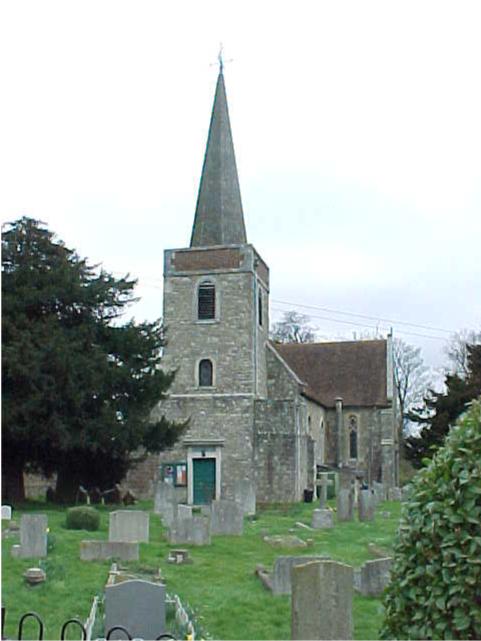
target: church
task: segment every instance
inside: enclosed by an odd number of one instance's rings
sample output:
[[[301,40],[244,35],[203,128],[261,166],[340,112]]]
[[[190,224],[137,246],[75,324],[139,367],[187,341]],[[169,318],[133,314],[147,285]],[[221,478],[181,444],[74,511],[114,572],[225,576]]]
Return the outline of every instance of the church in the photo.
[[[314,489],[318,471],[350,471],[369,485],[376,480],[388,488],[398,485],[398,451],[391,337],[384,340],[298,344],[276,344],[269,340],[269,267],[247,239],[222,67],[218,77],[190,244],[187,248],[164,250],[163,316],[167,343],[164,351],[163,368],[177,371],[168,396],[154,411],[176,421],[190,420],[188,429],[173,448],[153,457],[130,472],[126,483],[140,494],[152,496],[155,481],[161,479],[175,486],[179,501],[194,505],[209,503],[212,499],[234,498],[239,487],[248,484],[257,502],[293,502],[301,500],[305,489]]]

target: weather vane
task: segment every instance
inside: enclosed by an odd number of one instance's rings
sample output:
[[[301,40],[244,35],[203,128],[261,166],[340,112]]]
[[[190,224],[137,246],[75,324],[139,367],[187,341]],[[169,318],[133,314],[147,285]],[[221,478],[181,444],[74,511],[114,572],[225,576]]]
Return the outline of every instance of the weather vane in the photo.
[[[220,45],[218,56],[218,61],[217,63],[213,63],[209,66],[213,66],[214,64],[218,64],[220,73],[223,73],[224,64],[229,63],[233,61],[233,59],[231,59],[224,61],[223,56],[223,46],[221,42]]]

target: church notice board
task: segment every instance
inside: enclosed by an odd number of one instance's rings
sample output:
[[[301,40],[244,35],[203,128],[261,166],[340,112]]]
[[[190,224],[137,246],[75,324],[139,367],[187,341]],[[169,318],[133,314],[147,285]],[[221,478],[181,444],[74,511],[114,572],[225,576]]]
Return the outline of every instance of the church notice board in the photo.
[[[164,481],[174,486],[179,487],[183,487],[187,486],[187,462],[173,462],[169,463],[162,464],[162,477]]]

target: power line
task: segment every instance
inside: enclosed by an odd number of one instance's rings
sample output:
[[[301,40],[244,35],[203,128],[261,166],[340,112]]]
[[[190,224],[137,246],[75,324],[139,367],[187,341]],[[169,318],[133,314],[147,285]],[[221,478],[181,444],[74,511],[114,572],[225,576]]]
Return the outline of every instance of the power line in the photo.
[[[302,304],[272,299],[273,303],[283,304],[293,306],[299,308],[313,309],[332,313],[367,319],[377,321],[403,325],[434,331],[439,331],[452,334],[456,331],[443,328],[412,323],[403,321],[371,316],[363,314],[330,309],[325,307]]]

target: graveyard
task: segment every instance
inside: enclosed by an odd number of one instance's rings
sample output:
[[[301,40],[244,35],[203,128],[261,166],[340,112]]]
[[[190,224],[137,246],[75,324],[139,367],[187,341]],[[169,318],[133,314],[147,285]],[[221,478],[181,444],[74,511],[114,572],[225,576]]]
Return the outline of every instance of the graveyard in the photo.
[[[113,561],[131,577],[164,583],[168,595],[176,595],[195,621],[195,638],[230,639],[291,639],[291,602],[289,574],[299,558],[324,557],[354,568],[353,591],[353,626],[355,639],[378,639],[382,617],[381,598],[358,588],[371,571],[369,562],[390,555],[399,522],[401,504],[398,500],[379,502],[373,519],[338,521],[334,512],[334,527],[311,528],[319,519],[319,502],[308,503],[265,505],[258,508],[255,516],[245,517],[242,532],[229,535],[210,533],[210,540],[181,544],[168,539],[168,531],[159,514],[153,513],[153,501],[145,501],[128,508],[117,506],[96,506],[100,514],[100,528],[95,531],[65,529],[66,510],[43,502],[25,504],[21,510],[14,510],[12,517],[18,525],[24,516],[45,515],[48,524],[45,555],[36,559],[22,557],[19,532],[8,530],[2,537],[2,602],[6,610],[4,636],[17,639],[19,618],[27,611],[37,612],[45,625],[45,638],[57,638],[62,624],[72,617],[86,622],[95,597],[102,599]],[[27,569],[35,566],[44,571],[45,580],[33,585],[28,583],[24,575]],[[172,563],[172,551],[182,547],[188,557],[188,562]],[[34,621],[25,623],[23,638],[37,638]],[[137,512],[134,528],[125,518],[126,510]],[[301,590],[295,604],[303,611]],[[78,631],[73,629],[69,638],[79,638]],[[326,507],[334,509],[336,501],[329,500]],[[38,545],[24,536],[25,545]],[[201,513],[184,517],[201,519]],[[216,531],[222,531],[222,523],[219,519]],[[13,545],[21,549],[12,555]],[[345,612],[339,612],[339,620],[343,619]]]

